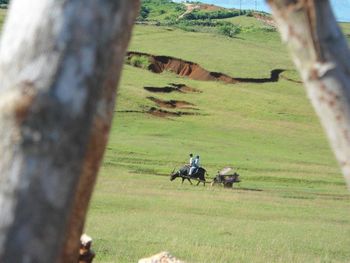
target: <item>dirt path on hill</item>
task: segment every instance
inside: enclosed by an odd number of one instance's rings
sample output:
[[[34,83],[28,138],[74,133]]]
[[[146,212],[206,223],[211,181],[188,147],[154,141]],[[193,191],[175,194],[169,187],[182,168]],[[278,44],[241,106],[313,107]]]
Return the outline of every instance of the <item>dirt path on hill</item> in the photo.
[[[254,12],[253,15],[257,20],[261,21],[266,25],[270,26],[274,28],[276,28],[276,24],[273,18],[271,17],[273,16],[262,15],[264,14]]]
[[[185,3],[186,9],[186,11],[177,18],[180,19],[184,17],[186,15],[190,13],[194,10],[198,10],[213,11],[221,10],[226,9],[218,6],[207,4],[193,4]]]

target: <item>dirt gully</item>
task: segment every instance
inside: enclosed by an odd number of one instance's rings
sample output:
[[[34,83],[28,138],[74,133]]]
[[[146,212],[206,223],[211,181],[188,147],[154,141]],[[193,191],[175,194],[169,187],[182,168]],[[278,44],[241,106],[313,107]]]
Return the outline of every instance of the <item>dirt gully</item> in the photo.
[[[187,77],[194,80],[207,81],[219,81],[232,84],[239,83],[259,83],[276,82],[280,79],[280,74],[284,72],[284,69],[274,69],[270,71],[270,78],[246,78],[232,77],[220,72],[211,72],[205,69],[196,63],[168,56],[158,56],[145,53],[137,52],[127,52],[127,63],[131,64],[131,59],[136,56],[141,57],[147,57],[149,62],[148,70],[154,73],[161,73],[165,71],[169,71],[181,76]],[[168,87],[169,92],[173,91],[171,87]],[[167,92],[164,87],[163,92]]]

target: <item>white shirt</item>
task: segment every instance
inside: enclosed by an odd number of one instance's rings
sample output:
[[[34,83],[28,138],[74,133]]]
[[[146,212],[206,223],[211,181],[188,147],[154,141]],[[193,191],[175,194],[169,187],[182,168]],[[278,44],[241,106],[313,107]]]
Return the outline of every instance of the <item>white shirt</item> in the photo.
[[[199,157],[198,159],[197,157],[194,161],[194,164],[198,167],[200,167]]]
[[[195,162],[195,161],[193,157],[191,157],[189,162],[190,166],[194,166]]]

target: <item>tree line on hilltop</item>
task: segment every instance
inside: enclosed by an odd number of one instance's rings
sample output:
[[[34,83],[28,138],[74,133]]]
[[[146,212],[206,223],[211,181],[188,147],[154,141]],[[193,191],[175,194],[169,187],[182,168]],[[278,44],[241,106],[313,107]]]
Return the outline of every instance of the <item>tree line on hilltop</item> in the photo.
[[[270,31],[275,31],[275,29],[267,26],[259,28],[244,28],[240,25],[223,19],[239,16],[253,16],[254,11],[250,10],[224,9],[216,10],[193,10],[190,12],[186,13],[186,6],[182,3],[176,3],[170,0],[142,0],[141,3],[142,3],[137,21],[144,23],[153,23],[160,26],[169,26],[179,28],[185,31],[198,32],[209,32],[216,33],[230,37],[234,37],[242,31],[253,31],[257,30]],[[200,2],[194,2],[186,1],[190,3],[196,4]],[[263,15],[265,13],[259,12]]]

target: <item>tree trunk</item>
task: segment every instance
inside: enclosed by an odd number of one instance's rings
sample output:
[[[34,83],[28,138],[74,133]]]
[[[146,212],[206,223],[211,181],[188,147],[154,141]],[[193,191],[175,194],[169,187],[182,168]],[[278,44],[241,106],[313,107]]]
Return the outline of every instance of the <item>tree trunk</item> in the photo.
[[[106,144],[114,106],[115,88],[117,84],[131,30],[138,8],[138,0],[44,0],[38,1],[14,0],[3,32],[0,47],[0,191],[0,262],[76,262],[73,256],[77,247],[74,243],[78,243],[96,175]],[[69,240],[62,251],[65,236]],[[60,254],[65,256],[59,259]]]
[[[292,55],[295,64],[304,82],[309,97],[316,111],[327,134],[333,150],[340,165],[348,186],[350,188],[350,55],[346,41],[342,34],[333,14],[328,0],[267,0],[271,7],[275,19],[283,39],[288,45]]]

